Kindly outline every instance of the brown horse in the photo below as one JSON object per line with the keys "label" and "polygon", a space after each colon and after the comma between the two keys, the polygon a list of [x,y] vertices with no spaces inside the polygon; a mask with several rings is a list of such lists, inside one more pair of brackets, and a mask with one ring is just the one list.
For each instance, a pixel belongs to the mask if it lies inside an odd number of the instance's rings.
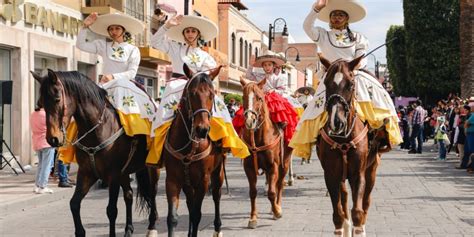
{"label": "brown horse", "polygon": [[[357,236],[365,236],[365,225],[370,204],[370,195],[375,183],[376,170],[380,161],[379,144],[373,137],[376,131],[369,132],[368,126],[358,118],[354,107],[356,92],[355,68],[363,57],[357,58],[349,62],[342,60],[338,60],[330,64],[328,60],[321,57],[321,61],[328,70],[324,82],[326,89],[326,100],[325,109],[328,114],[328,121],[321,130],[317,142],[317,152],[323,168],[326,185],[329,192],[333,208],[333,221],[336,229],[334,233],[337,236],[349,236],[353,233]],[[350,213],[347,205],[348,193],[344,185],[347,178],[351,188],[354,205]],[[351,231],[350,215],[354,226]]]}
{"label": "brown horse", "polygon": [[215,206],[214,236],[222,236],[221,228],[220,207],[221,189],[224,177],[225,152],[219,142],[213,142],[209,137],[210,125],[214,103],[215,92],[212,81],[219,73],[221,67],[211,70],[209,75],[204,72],[193,74],[185,64],[184,66],[185,74],[189,79],[183,91],[176,117],[173,121],[167,135],[161,159],[166,167],[166,190],[168,205],[168,215],[167,219],[168,231],[168,236],[173,236],[178,220],[177,211],[180,193],[182,188],[186,196],[186,201],[189,213],[189,227],[188,236],[197,236],[199,224],[201,219],[201,209],[204,197],[211,181],[212,193]]}
{"label": "brown horse", "polygon": [[290,164],[292,150],[283,140],[283,132],[270,119],[270,114],[266,105],[265,99],[265,95],[262,89],[266,82],[266,78],[258,83],[248,82],[242,78],[240,79],[243,89],[243,103],[245,126],[242,133],[242,137],[252,154],[252,156],[244,159],[244,168],[250,187],[249,193],[251,200],[251,212],[248,227],[253,229],[257,227],[257,215],[256,202],[257,190],[256,186],[259,169],[262,169],[266,176],[266,180],[268,184],[268,199],[271,201],[273,217],[275,220],[282,217],[282,196],[284,185],[284,180]]}
{"label": "brown horse", "polygon": [[67,144],[65,128],[69,125],[73,117],[78,127],[78,139],[73,143],[76,147],[76,159],[78,163],[77,186],[69,204],[73,216],[76,236],[85,236],[85,230],[82,224],[80,216],[81,202],[91,187],[99,178],[107,182],[109,187],[109,202],[107,208],[107,215],[110,223],[109,232],[110,236],[115,236],[115,223],[117,215],[117,203],[120,186],[122,188],[126,205],[126,219],[125,236],[131,236],[133,232],[132,213],[133,191],[130,185],[129,174],[136,172],[140,202],[140,207],[147,210],[149,214],[148,236],[156,236],[157,232],[155,226],[157,218],[157,213],[155,201],[158,174],[155,169],[146,169],[145,160],[148,152],[145,136],[131,137],[125,135],[117,113],[106,97],[108,93],[93,82],[78,72],[55,72],[49,69],[47,76],[42,77],[32,72],[33,76],[41,83],[41,96],[46,114],[47,133],[46,138],[49,144],[55,148]]}

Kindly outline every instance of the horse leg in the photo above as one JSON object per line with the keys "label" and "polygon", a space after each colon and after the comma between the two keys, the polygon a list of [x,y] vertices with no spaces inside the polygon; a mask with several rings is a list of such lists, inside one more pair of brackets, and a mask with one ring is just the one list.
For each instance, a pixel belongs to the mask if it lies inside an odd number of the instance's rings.
{"label": "horse leg", "polygon": [[186,202],[188,210],[189,216],[188,232],[188,236],[192,236],[191,235],[193,228],[193,209],[195,197],[195,191],[193,187],[189,185],[185,184],[183,187],[183,190],[185,194],[186,198]]}
{"label": "horse leg", "polygon": [[176,174],[172,173],[171,170],[167,169],[166,184],[166,191],[168,206],[167,226],[168,228],[168,236],[170,237],[174,236],[174,232],[176,227],[178,223],[178,218],[177,211],[179,200],[179,196],[181,189],[181,184],[177,179]]}
{"label": "horse leg", "polygon": [[375,184],[376,175],[376,171],[380,160],[380,158],[379,154],[373,154],[376,156],[373,163],[366,169],[365,176],[365,181],[366,181],[363,199],[362,203],[364,214],[363,212],[362,219],[361,224],[362,224],[361,228],[355,229],[355,234],[361,236],[365,236],[365,227],[368,214],[368,210],[370,206],[371,200],[371,193]]}
{"label": "horse leg", "polygon": [[343,226],[344,236],[351,236],[351,222],[349,219],[349,212],[347,200],[348,200],[348,193],[347,191],[345,182],[342,182],[340,187],[341,189],[341,203],[342,207],[344,214],[343,212],[344,217],[344,221]]}
{"label": "horse leg", "polygon": [[211,176],[211,183],[213,199],[215,206],[215,212],[214,227],[215,231],[213,235],[213,237],[221,237],[224,235],[221,231],[222,221],[221,222],[220,206],[221,192],[224,179],[224,166],[225,164],[223,160],[222,162],[213,172]]}
{"label": "horse leg", "polygon": [[[288,173],[289,177],[288,182],[288,186],[293,186],[294,181],[293,166],[292,162],[292,158],[290,155],[290,159]],[[285,175],[286,177],[286,173],[285,171]]]}
{"label": "horse leg", "polygon": [[362,201],[365,188],[365,173],[362,171],[349,178],[349,180],[351,187],[352,193],[353,207],[351,211],[352,220],[354,224],[354,230],[357,229],[361,229],[362,227],[362,222],[364,214],[363,205]]}
{"label": "horse leg", "polygon": [[285,151],[285,155],[283,161],[284,162],[283,167],[279,164],[279,176],[277,182],[277,203],[280,208],[282,207],[282,196],[284,188],[283,180],[285,179],[287,173],[290,172],[290,176],[293,180],[292,167],[292,151],[293,150],[286,146]]}
{"label": "horse leg", "polygon": [[149,204],[150,211],[149,209],[149,214],[148,221],[149,219],[149,224],[147,228],[148,230],[146,236],[149,237],[154,237],[158,236],[158,232],[156,229],[156,222],[158,218],[158,214],[156,204],[156,199],[155,199],[157,192],[157,185],[159,178],[160,170],[158,170],[154,168],[147,168],[147,171],[150,183],[149,184],[149,193],[148,191],[149,196],[148,197],[150,202]]}
{"label": "horse leg", "polygon": [[109,200],[107,208],[107,214],[109,221],[109,236],[114,237],[115,235],[115,224],[118,211],[117,209],[117,205],[118,197],[120,189],[120,183],[121,177],[113,174],[109,178],[109,183],[108,181],[109,189]]}
{"label": "horse leg", "polygon": [[122,188],[124,201],[126,206],[126,223],[125,232],[124,236],[128,237],[132,235],[134,230],[132,219],[132,211],[133,195],[133,191],[130,185],[130,178],[128,174],[125,174],[120,177],[120,185]]}
{"label": "horse leg", "polygon": [[269,185],[268,186],[268,198],[270,202],[272,207],[273,219],[276,220],[281,218],[282,217],[281,208],[277,203],[277,181],[279,174],[279,168],[277,163],[273,163],[272,167],[270,168],[266,174],[267,180]]}
{"label": "horse leg", "polygon": [[90,188],[97,180],[94,175],[90,173],[86,173],[82,172],[80,168],[79,168],[77,176],[77,184],[73,195],[70,201],[70,209],[73,217],[75,229],[75,236],[81,237],[86,235],[84,227],[83,227],[80,215],[81,202],[82,200],[88,192]]}
{"label": "horse leg", "polygon": [[[337,175],[331,174],[325,171],[324,174],[326,186],[329,192],[333,209],[333,222],[335,226],[335,233],[334,231],[335,236],[343,236],[343,224],[347,226],[348,221],[345,217],[345,213],[343,208],[342,199],[341,188],[342,182],[341,180],[342,174]],[[336,167],[338,166],[333,166]]]}
{"label": "horse leg", "polygon": [[244,170],[248,180],[249,184],[249,195],[251,203],[251,208],[250,219],[248,224],[248,228],[253,229],[257,228],[257,210],[256,206],[257,188],[256,186],[257,182],[257,175],[253,166],[252,157],[247,157],[244,161]]}
{"label": "horse leg", "polygon": [[201,211],[203,200],[208,189],[209,185],[209,175],[205,174],[203,178],[202,183],[195,189],[194,196],[194,200],[192,208],[190,215],[192,223],[192,231],[190,236],[188,232],[188,236],[192,237],[196,237],[198,236],[199,228],[199,224],[201,220],[202,216],[202,212]]}

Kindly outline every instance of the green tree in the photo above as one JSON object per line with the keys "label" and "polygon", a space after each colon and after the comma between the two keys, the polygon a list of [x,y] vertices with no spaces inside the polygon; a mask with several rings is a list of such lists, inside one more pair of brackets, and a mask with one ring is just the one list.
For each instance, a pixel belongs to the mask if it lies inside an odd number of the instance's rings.
{"label": "green tree", "polygon": [[224,101],[227,105],[231,99],[233,99],[241,104],[242,104],[242,96],[237,94],[226,94],[224,97]]}
{"label": "green tree", "polygon": [[431,103],[442,98],[446,98],[449,93],[453,92],[457,93],[460,91],[459,60],[460,56],[459,45],[459,0],[404,0],[403,2],[406,37],[406,55],[408,79],[416,91],[416,95],[426,102]]}
{"label": "green tree", "polygon": [[405,30],[404,26],[398,26],[392,25],[388,31],[386,37],[386,42],[392,39],[397,38],[386,46],[386,52],[387,64],[390,74],[390,80],[394,88],[394,93],[398,96],[409,96],[415,94],[414,85],[411,85],[407,75],[406,49],[405,38]]}

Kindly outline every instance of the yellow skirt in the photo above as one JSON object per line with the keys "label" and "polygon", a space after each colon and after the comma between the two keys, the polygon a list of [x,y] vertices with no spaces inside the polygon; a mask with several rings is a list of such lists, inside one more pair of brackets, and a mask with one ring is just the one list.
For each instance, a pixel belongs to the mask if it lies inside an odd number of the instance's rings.
{"label": "yellow skirt", "polygon": [[[211,127],[209,135],[212,141],[217,141],[222,139],[222,143],[224,148],[230,148],[232,155],[236,157],[243,159],[251,155],[246,145],[238,136],[233,127],[232,123],[227,123],[221,118],[216,117],[212,117],[210,123],[211,123]],[[155,136],[146,161],[147,165],[155,166],[159,163],[163,149],[166,136],[172,122],[172,120],[163,124],[155,130]]]}
{"label": "yellow skirt", "polygon": [[[293,155],[307,159],[311,157],[311,146],[315,143],[320,131],[324,126],[328,118],[327,112],[324,112],[314,119],[302,121],[290,142],[289,146],[293,148]],[[385,110],[373,108],[371,102],[358,102],[356,105],[356,110],[359,117],[363,122],[367,121],[372,129],[382,127],[384,118],[389,118],[389,123],[385,125],[385,128],[388,133],[390,142],[393,145],[400,144],[403,140],[400,133],[397,117],[392,115],[389,110]]]}
{"label": "yellow skirt", "polygon": [[301,117],[304,111],[304,108],[300,107],[296,108],[294,108],[297,113],[298,117],[298,119],[301,119]]}
{"label": "yellow skirt", "polygon": [[[147,135],[147,142],[149,148],[151,144],[150,134],[151,128],[151,122],[145,118],[141,118],[140,114],[125,114],[120,111],[117,111],[122,125],[125,131],[125,135],[132,137],[135,135]],[[68,142],[65,146],[59,148],[59,159],[63,161],[66,165],[72,162],[77,163],[75,155],[75,147],[69,144],[77,139],[77,124],[73,120],[69,125],[67,129],[67,136],[66,138]]]}

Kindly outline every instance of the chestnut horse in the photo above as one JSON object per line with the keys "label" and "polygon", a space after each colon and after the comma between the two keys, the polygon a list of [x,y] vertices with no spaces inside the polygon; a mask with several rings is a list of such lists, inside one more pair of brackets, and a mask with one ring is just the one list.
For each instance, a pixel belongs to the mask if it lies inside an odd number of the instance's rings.
{"label": "chestnut horse", "polygon": [[[363,57],[357,58],[349,62],[342,60],[338,60],[330,64],[328,60],[321,57],[321,61],[327,69],[324,84],[326,88],[326,100],[325,109],[328,114],[328,120],[320,132],[317,142],[317,151],[324,173],[325,182],[328,189],[333,207],[333,221],[336,229],[334,233],[337,236],[349,236],[353,233],[357,236],[365,236],[365,227],[370,201],[370,195],[375,183],[376,172],[380,159],[378,143],[372,139],[374,131],[369,132],[368,125],[359,119],[354,107],[356,92],[355,68]],[[347,204],[348,194],[345,184],[347,178],[352,191],[353,207],[350,213]],[[349,214],[354,225],[352,230]]]}
{"label": "chestnut horse", "polygon": [[[59,147],[69,142],[73,142],[76,147],[76,159],[78,163],[77,185],[70,201],[70,208],[73,216],[76,236],[85,236],[85,230],[82,224],[80,216],[81,202],[93,184],[100,178],[108,183],[109,191],[109,202],[107,208],[107,215],[109,219],[109,236],[115,236],[115,223],[117,215],[117,203],[120,186],[122,188],[126,205],[126,219],[125,236],[131,236],[133,232],[132,215],[133,191],[131,187],[129,174],[136,172],[141,209],[146,208],[149,214],[148,236],[156,236],[157,232],[155,226],[157,218],[157,213],[155,200],[158,175],[155,169],[146,169],[145,162],[147,154],[147,144],[145,136],[130,137],[124,134],[117,112],[107,99],[107,92],[95,84],[93,81],[76,71],[66,72],[55,72],[49,69],[47,76],[42,77],[32,72],[34,78],[41,83],[41,97],[46,114],[46,121],[47,127],[46,138],[49,144],[54,147]],[[78,137],[76,141],[66,141],[66,130],[73,117],[76,123],[78,131]]]}
{"label": "chestnut horse", "polygon": [[272,208],[273,217],[275,220],[282,217],[282,196],[284,185],[284,180],[288,170],[291,160],[292,149],[283,141],[283,131],[278,128],[270,119],[270,114],[265,101],[265,95],[262,89],[266,82],[266,78],[258,83],[248,82],[242,78],[240,79],[243,89],[243,103],[245,126],[243,129],[241,136],[251,151],[252,155],[244,160],[244,168],[250,187],[249,194],[251,201],[251,212],[248,227],[253,229],[257,227],[257,213],[256,202],[257,190],[256,186],[259,169],[263,170],[266,176],[266,182],[268,185],[268,195]]}
{"label": "chestnut horse", "polygon": [[211,181],[212,193],[215,206],[214,236],[223,236],[221,229],[220,205],[221,189],[224,177],[225,152],[219,142],[214,142],[209,138],[210,124],[215,101],[214,100],[215,94],[212,81],[219,73],[221,67],[211,70],[209,75],[204,72],[192,73],[188,67],[184,65],[184,72],[189,79],[184,89],[176,115],[168,132],[161,159],[164,163],[166,168],[166,192],[168,204],[168,215],[167,219],[168,231],[168,236],[173,236],[178,220],[177,211],[180,193],[182,188],[186,196],[186,201],[189,213],[189,227],[188,236],[197,236],[199,224],[202,216],[201,209],[204,197]]}

